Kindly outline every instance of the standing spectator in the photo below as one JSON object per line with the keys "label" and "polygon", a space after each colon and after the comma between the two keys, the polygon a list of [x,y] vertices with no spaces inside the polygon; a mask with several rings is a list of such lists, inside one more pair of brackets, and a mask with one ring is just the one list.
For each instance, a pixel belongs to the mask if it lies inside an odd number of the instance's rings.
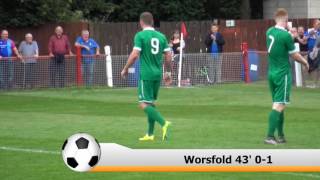
{"label": "standing spectator", "polygon": [[182,47],[180,47],[180,32],[177,30],[176,30],[173,35],[171,39],[170,40],[169,46],[171,47],[174,55],[174,61],[177,62],[179,61],[180,50],[183,50],[185,48],[185,44],[184,39],[181,44],[182,44]]}
{"label": "standing spectator", "polygon": [[312,51],[315,45],[316,40],[319,35],[320,37],[320,21],[319,19],[315,19],[313,24],[313,28],[309,29],[308,30],[305,35],[307,36],[308,40],[307,39],[308,51],[310,52]]}
{"label": "standing spectator", "polygon": [[304,32],[305,31],[303,26],[299,26],[298,29],[298,34],[295,40],[295,41],[299,43],[300,49],[301,52],[304,53],[308,51],[308,47],[307,43],[308,39],[305,35]]}
{"label": "standing spectator", "polygon": [[310,65],[309,71],[308,71],[311,78],[314,79],[314,84],[310,86],[313,87],[317,87],[320,85],[318,84],[320,77],[320,36],[318,36],[316,40],[315,45],[313,49],[309,54],[308,59],[308,61]]}
{"label": "standing spectator", "polygon": [[[299,26],[298,29],[297,37],[294,40],[294,42],[298,42],[299,43],[300,53],[302,56],[308,60],[310,67],[311,65],[309,61],[309,59],[307,55],[308,55],[308,38],[305,34],[305,28],[303,26]],[[306,77],[305,72],[307,71],[302,71],[303,75],[304,73],[303,77]]]}
{"label": "standing spectator", "polygon": [[75,43],[75,46],[77,46],[81,48],[82,62],[82,72],[83,78],[85,81],[87,87],[91,86],[93,82],[94,64],[95,63],[93,55],[100,55],[100,48],[99,46],[94,39],[88,37],[90,35],[88,30],[83,30],[81,33],[81,37],[78,37]]}
{"label": "standing spectator", "polygon": [[220,55],[223,51],[223,47],[225,43],[225,41],[221,33],[218,31],[219,29],[218,25],[214,24],[211,25],[211,30],[208,34],[205,39],[205,43],[207,47],[207,53],[211,53],[211,58],[209,58],[209,62],[208,63],[209,65],[208,70],[209,82],[212,83],[221,83],[221,73],[222,59]]}
{"label": "standing spectator", "polygon": [[288,32],[289,32],[290,36],[291,35],[294,42],[295,43],[299,43],[298,38],[297,40],[298,36],[298,31],[296,27],[291,27]]}
{"label": "standing spectator", "polygon": [[185,47],[185,43],[183,39],[182,43],[182,47],[180,47],[180,41],[181,39],[179,30],[175,30],[171,39],[170,38],[169,46],[171,47],[173,55],[172,73],[173,81],[177,80],[178,78],[178,67],[180,56],[180,50],[184,51],[183,50]]}
{"label": "standing spectator", "polygon": [[21,54],[23,58],[22,60],[24,64],[25,72],[25,85],[24,83],[25,88],[34,88],[37,82],[38,76],[37,72],[36,74],[37,69],[36,67],[37,59],[39,54],[39,50],[37,42],[33,40],[33,37],[31,33],[27,33],[25,36],[25,40],[20,43],[19,47],[19,51]]}
{"label": "standing spectator", "polygon": [[[50,77],[50,83],[51,87],[64,87],[65,81],[65,55],[70,54],[68,55],[72,55],[70,44],[70,43],[67,36],[63,34],[63,29],[60,25],[55,28],[55,34],[50,37],[48,46],[49,52],[49,56],[52,57],[52,58],[49,65]],[[56,79],[56,76],[58,76],[58,79]]]}
{"label": "standing spectator", "polygon": [[289,30],[289,32],[293,38],[294,40],[295,36],[296,38],[298,34],[297,29],[296,27],[291,27]]}
{"label": "standing spectator", "polygon": [[12,57],[13,53],[20,58],[21,58],[21,56],[18,51],[16,47],[14,42],[10,39],[8,38],[9,34],[7,30],[3,30],[1,31],[0,48],[0,88],[3,89],[7,89],[12,87],[13,75],[13,64]]}
{"label": "standing spectator", "polygon": [[316,42],[318,38],[319,40],[320,34],[320,21],[319,19],[315,19],[313,23],[313,28],[309,29],[308,30],[306,33],[307,38],[308,38],[307,42],[308,48],[308,54],[309,52],[308,58],[308,62],[310,65],[309,74],[312,79],[316,79],[315,80],[314,86],[313,84],[312,87],[316,87],[317,86],[317,82],[319,78],[319,66],[318,59],[314,57],[318,57],[317,56],[313,56],[313,59],[311,56],[315,54],[316,51],[317,53],[317,49],[314,50],[315,47],[317,47],[318,43]]}

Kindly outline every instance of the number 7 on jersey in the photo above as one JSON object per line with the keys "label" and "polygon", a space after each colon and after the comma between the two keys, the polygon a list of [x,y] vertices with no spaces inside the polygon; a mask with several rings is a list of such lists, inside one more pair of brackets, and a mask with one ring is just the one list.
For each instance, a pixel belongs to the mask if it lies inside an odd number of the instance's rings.
{"label": "number 7 on jersey", "polygon": [[271,41],[269,46],[268,48],[268,52],[269,54],[271,50],[275,40],[273,36],[271,35],[268,36],[268,37]]}

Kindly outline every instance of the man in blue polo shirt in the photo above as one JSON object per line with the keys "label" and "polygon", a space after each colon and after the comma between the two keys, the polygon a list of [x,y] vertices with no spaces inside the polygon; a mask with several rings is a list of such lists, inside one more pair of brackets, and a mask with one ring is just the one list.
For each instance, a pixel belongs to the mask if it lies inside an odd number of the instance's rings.
{"label": "man in blue polo shirt", "polygon": [[12,57],[13,53],[16,55],[21,59],[21,56],[18,51],[16,47],[14,42],[10,39],[8,38],[8,34],[9,35],[7,30],[3,30],[1,31],[0,48],[0,89],[6,89],[11,88],[13,79],[13,64]]}
{"label": "man in blue polo shirt", "polygon": [[96,41],[91,38],[89,38],[89,34],[90,35],[88,30],[83,30],[81,34],[81,37],[78,37],[75,43],[75,46],[81,47],[82,63],[82,72],[84,80],[85,80],[86,86],[91,86],[93,82],[94,64],[94,56],[100,54],[100,48]]}

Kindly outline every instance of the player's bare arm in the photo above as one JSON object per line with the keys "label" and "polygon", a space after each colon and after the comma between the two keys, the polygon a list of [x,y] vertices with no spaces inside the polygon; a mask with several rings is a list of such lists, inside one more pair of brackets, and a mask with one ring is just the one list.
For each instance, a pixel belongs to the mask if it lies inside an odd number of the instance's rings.
{"label": "player's bare arm", "polygon": [[140,52],[137,50],[135,49],[134,48],[129,56],[128,60],[121,73],[121,77],[124,78],[128,75],[128,70],[135,62],[139,56]]}
{"label": "player's bare arm", "polygon": [[164,79],[165,83],[165,85],[170,85],[172,83],[171,72],[171,62],[172,56],[171,52],[167,51],[169,52],[165,52],[164,54],[165,58],[165,73],[166,71]]}
{"label": "player's bare arm", "polygon": [[293,59],[298,62],[302,64],[306,67],[307,70],[309,70],[309,64],[307,60],[303,57],[302,57],[300,53],[296,52],[296,53],[291,54],[292,59]]}

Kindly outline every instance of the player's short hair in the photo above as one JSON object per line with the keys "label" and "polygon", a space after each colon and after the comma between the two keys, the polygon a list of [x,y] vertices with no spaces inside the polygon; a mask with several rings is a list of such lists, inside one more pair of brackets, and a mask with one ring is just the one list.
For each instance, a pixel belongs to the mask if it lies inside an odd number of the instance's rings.
{"label": "player's short hair", "polygon": [[274,15],[274,20],[277,22],[284,22],[288,20],[288,13],[286,9],[282,8],[278,8]]}
{"label": "player's short hair", "polygon": [[144,24],[148,25],[153,26],[154,22],[153,15],[149,12],[144,12],[140,15],[140,19]]}

